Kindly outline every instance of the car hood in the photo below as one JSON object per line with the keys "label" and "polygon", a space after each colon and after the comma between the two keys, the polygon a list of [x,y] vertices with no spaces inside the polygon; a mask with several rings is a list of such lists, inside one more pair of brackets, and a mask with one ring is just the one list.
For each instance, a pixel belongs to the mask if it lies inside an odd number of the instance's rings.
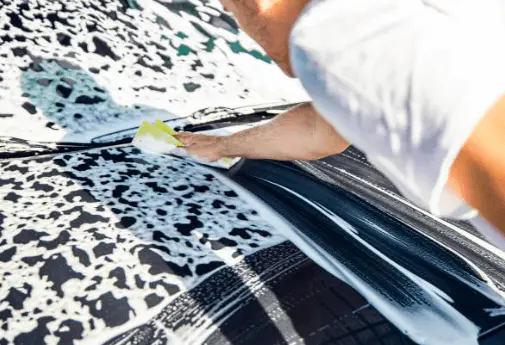
{"label": "car hood", "polygon": [[285,344],[292,343],[431,344],[492,342],[501,339],[504,253],[482,240],[468,224],[450,222],[430,216],[401,197],[384,177],[369,165],[361,152],[351,149],[341,155],[314,162],[243,161],[230,171],[220,171],[174,157],[144,153],[131,146],[131,139],[141,121],[160,118],[178,130],[201,131],[223,127],[233,130],[259,124],[307,98],[297,81],[287,79],[212,1],[103,1],[100,6],[84,0],[77,2],[39,2],[13,1],[0,7],[0,18],[7,19],[0,30],[0,107],[0,196],[0,343],[121,344],[181,343],[186,344]]}

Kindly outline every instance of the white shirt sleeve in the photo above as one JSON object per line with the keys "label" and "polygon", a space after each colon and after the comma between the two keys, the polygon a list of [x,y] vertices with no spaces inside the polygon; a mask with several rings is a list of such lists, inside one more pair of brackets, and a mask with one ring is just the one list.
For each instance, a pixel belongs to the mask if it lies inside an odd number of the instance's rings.
{"label": "white shirt sleeve", "polygon": [[313,0],[300,16],[291,33],[290,50],[293,69],[312,98],[315,108],[347,139],[366,154],[369,160],[391,180],[407,198],[438,216],[469,218],[477,214],[447,188],[446,184],[450,168],[462,147],[481,118],[505,91],[505,18],[502,1],[486,0]]}

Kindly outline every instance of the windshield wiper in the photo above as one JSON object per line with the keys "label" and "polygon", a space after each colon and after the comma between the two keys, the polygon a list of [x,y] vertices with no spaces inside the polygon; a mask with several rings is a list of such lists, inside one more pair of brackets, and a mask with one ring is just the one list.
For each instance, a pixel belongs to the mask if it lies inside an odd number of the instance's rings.
{"label": "windshield wiper", "polygon": [[[178,131],[185,131],[196,132],[222,128],[235,125],[252,124],[269,119],[301,103],[274,103],[254,106],[249,106],[237,108],[216,107],[203,109],[195,112],[188,116],[175,118],[163,121]],[[66,153],[84,151],[95,149],[126,146],[130,145],[139,126],[136,126],[102,135],[91,139],[90,143],[76,142],[69,142],[61,141],[57,142],[33,141],[15,137],[0,137],[0,160],[22,158],[48,156]]]}

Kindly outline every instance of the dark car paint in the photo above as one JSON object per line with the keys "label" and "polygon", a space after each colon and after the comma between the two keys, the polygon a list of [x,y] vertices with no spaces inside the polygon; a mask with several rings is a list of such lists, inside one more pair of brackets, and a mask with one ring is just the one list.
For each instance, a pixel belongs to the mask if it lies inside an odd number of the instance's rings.
{"label": "dark car paint", "polygon": [[[125,25],[121,31],[112,31],[111,38],[126,34],[119,46],[130,46],[129,51],[137,56],[132,68],[138,69],[128,85],[130,94],[138,96],[142,92],[137,86],[163,79],[179,68],[191,70],[191,74],[175,81],[189,87],[217,88],[241,98],[248,97],[250,84],[238,84],[237,91],[223,86],[222,80],[201,71],[228,68],[226,78],[233,79],[240,75],[223,55],[222,64],[208,63],[196,52],[200,43],[208,50],[214,49],[216,40],[224,39],[201,25],[202,17],[194,4],[187,1],[161,2],[170,12],[189,15],[190,21],[204,37],[204,42],[186,42],[194,49],[186,59],[172,59],[164,50],[173,49],[178,56],[180,33],[160,17],[155,20],[164,29],[146,32],[145,42],[138,42],[131,9],[140,9],[136,1],[119,0],[117,7],[114,1],[102,1],[99,7],[92,0],[79,15],[89,21],[80,28],[72,28],[63,14],[73,16],[71,6],[67,9],[63,0],[58,11],[49,10],[54,1],[39,2],[35,5],[25,1],[4,3],[16,9],[4,17],[10,24],[2,26],[3,47],[13,45],[2,58],[16,56],[15,70],[21,69],[22,97],[18,100],[32,121],[40,121],[40,130],[49,130],[57,136],[64,130],[80,132],[105,126],[110,130],[128,119],[133,109],[116,103],[107,89],[95,79],[94,74],[104,74],[124,63],[102,31],[101,23]],[[206,344],[280,344],[305,342],[309,344],[409,344],[413,343],[346,284],[327,273],[288,241],[246,256],[243,263],[217,270],[218,261],[206,266],[209,276],[200,284],[171,301],[154,318],[108,341],[114,344],[129,337],[128,344],[165,343],[168,332],[202,333],[201,317],[215,318],[217,329],[207,337]],[[51,290],[59,290],[68,277],[79,276],[59,253],[49,257],[31,255],[32,248],[42,248],[49,253],[56,247],[69,248],[80,262],[95,267],[112,247],[126,241],[121,231],[131,225],[133,216],[151,221],[165,221],[158,213],[153,215],[149,206],[137,204],[119,191],[107,196],[104,186],[97,187],[92,194],[89,184],[101,169],[113,171],[126,164],[138,164],[136,169],[123,169],[124,174],[112,183],[113,187],[131,183],[137,175],[149,176],[139,165],[154,173],[159,167],[128,146],[135,129],[114,131],[85,142],[32,142],[26,140],[22,125],[19,133],[10,133],[0,141],[0,172],[16,172],[22,181],[0,177],[0,185],[12,185],[12,193],[2,196],[9,202],[26,201],[29,218],[51,218],[67,206],[51,201],[49,187],[34,179],[64,178],[67,184],[81,184],[82,190],[65,196],[82,216],[52,237],[25,226],[19,214],[19,229],[3,225],[5,206],[0,212],[0,264],[7,268],[13,255],[24,255],[23,260],[41,268],[42,283],[52,282]],[[354,175],[382,188],[393,190],[391,184],[369,165],[357,151],[351,150],[341,155],[316,162],[275,163],[271,162],[247,162],[227,175],[264,199],[291,221],[299,223],[312,238],[321,240],[336,257],[343,257],[345,248],[332,245],[335,238],[353,244],[341,231],[310,207],[257,180],[258,176],[285,184],[315,199],[320,198],[342,216],[360,223],[351,211],[358,209],[405,238],[409,245],[413,241],[454,261],[455,267],[471,276],[467,267],[441,248],[440,243],[456,250],[476,264],[492,278],[499,288],[503,288],[503,264],[500,259],[452,231],[436,220],[424,216],[349,175]],[[500,329],[501,318],[488,318],[482,311],[487,305],[486,298],[423,258],[412,254],[407,246],[396,258],[413,269],[455,294],[458,306],[465,315],[484,327],[481,344],[503,345],[505,336]],[[79,296],[82,309],[90,309],[93,318],[87,322],[104,322],[113,330],[129,319],[129,310],[124,298],[116,298],[105,288],[98,297],[92,297],[102,280],[111,279],[116,287],[125,288],[125,274],[135,263],[120,262],[107,276],[95,276],[86,288],[88,296]],[[175,128],[196,131],[267,119],[291,105],[249,107],[245,110],[224,108],[206,110],[193,114],[191,124],[184,121],[169,121]],[[49,334],[57,336],[61,344],[71,344],[83,338],[81,325],[68,313],[38,318],[32,330],[19,329],[15,344],[39,344]],[[45,287],[28,285],[27,271],[14,266],[7,274],[17,277],[17,284],[10,285],[5,276],[0,286],[6,292],[0,312],[0,345],[8,343],[1,334],[8,328],[11,309],[23,310],[23,303],[36,290]],[[161,260],[156,253],[172,234],[155,230],[150,244],[141,247],[139,260],[154,272],[176,270],[179,275],[187,274],[185,269]],[[131,209],[121,211],[118,221],[100,224],[98,215],[83,211],[85,203],[93,203],[102,209],[127,204]],[[210,6],[205,23],[237,34],[237,26],[232,18]],[[81,39],[94,36],[95,55],[110,59],[86,69],[75,64],[81,56],[80,52],[90,53]],[[88,230],[95,238],[90,254],[68,239],[82,231],[79,225],[88,222],[97,226]],[[37,175],[29,171],[35,166],[58,159],[58,164],[68,164],[60,159],[65,153],[83,163],[59,172],[57,164]],[[384,278],[359,261],[354,267],[376,285],[386,285]],[[35,56],[29,44],[37,44],[55,43],[50,60]],[[257,51],[243,49],[236,36],[223,41],[237,53],[248,54],[268,60]],[[369,228],[363,227],[369,239],[385,251],[390,251],[391,244]],[[147,282],[135,280],[138,290],[158,285],[174,294],[178,288],[163,281]],[[67,82],[60,73],[81,69],[70,98]],[[149,187],[157,190],[152,200],[174,197],[163,183]],[[36,86],[51,82],[62,83],[58,90],[40,88],[40,95],[27,88],[32,80]],[[5,233],[22,231],[18,239],[19,247],[10,247]],[[51,209],[38,209],[29,203],[46,197]],[[154,307],[163,301],[159,295],[149,293],[145,302]],[[150,59],[143,45],[149,45],[160,54],[161,60]],[[135,115],[141,117],[150,108],[135,104]],[[30,20],[40,23],[40,31],[31,36]],[[105,104],[108,112],[91,105],[84,109],[83,102]],[[177,44],[159,37],[158,32],[174,36]],[[333,198],[346,202],[347,207],[335,208]],[[188,93],[176,100],[186,102],[195,89],[187,89]],[[299,215],[303,209],[312,214],[310,222]],[[41,312],[36,308],[32,315],[28,309],[22,317],[28,319]],[[68,39],[74,40],[75,51],[67,52]],[[9,119],[19,114],[1,112],[1,119]],[[157,76],[138,75],[144,68]],[[51,321],[61,328],[49,330],[47,326]],[[54,74],[48,76],[44,68],[52,66]],[[465,301],[465,292],[475,297],[473,301]],[[85,86],[86,92],[79,95],[77,86]],[[476,232],[463,223],[458,225],[470,232]],[[225,314],[217,312],[234,304]],[[174,96],[168,92],[162,94],[165,98]],[[19,32],[13,35],[8,25]],[[160,88],[145,84],[161,93]],[[9,162],[26,162],[18,166]],[[437,241],[426,240],[425,234]]]}
{"label": "dark car paint", "polygon": [[[408,207],[396,205],[393,199],[379,195],[365,185],[344,175],[339,169],[350,171],[355,175],[366,175],[369,181],[393,190],[388,182],[366,162],[359,152],[351,150],[338,157],[332,157],[320,162],[299,162],[245,161],[236,168],[224,174],[258,196],[290,222],[298,225],[311,238],[319,243],[337,259],[348,261],[353,257],[358,259],[350,262],[354,270],[377,287],[389,290],[393,299],[400,292],[394,284],[389,284],[384,273],[389,267],[376,267],[370,253],[363,251],[342,231],[314,209],[265,181],[271,181],[294,190],[311,200],[321,203],[358,228],[365,237],[382,251],[386,252],[411,270],[451,294],[457,309],[482,328],[482,344],[498,344],[504,335],[498,330],[504,321],[503,317],[490,317],[482,310],[494,304],[464,281],[475,278],[474,272],[463,262],[442,247],[440,242],[463,254],[487,273],[499,287],[503,286],[504,277],[502,260],[484,252],[461,236],[457,236],[439,222],[423,217]],[[410,340],[391,324],[351,288],[320,268],[290,243],[287,242],[245,257],[244,265],[262,276],[261,292],[245,289],[239,307],[232,308],[229,315],[218,315],[226,319],[205,343],[212,344],[234,343],[251,344],[289,343],[284,337],[294,329],[285,327],[288,320],[296,331],[292,339],[302,339],[309,344],[345,344],[349,341],[359,344],[412,344]],[[191,317],[196,304],[199,310],[207,310],[207,317],[212,318],[212,306],[221,303],[236,303],[230,296],[244,288],[236,267],[227,267],[214,274],[192,290],[172,302],[151,322],[130,331],[108,342],[113,345],[126,338],[137,339],[130,344],[148,344],[160,339],[156,328],[161,324],[175,332],[188,328],[198,332],[198,321]],[[373,219],[380,227],[389,229],[401,241],[395,243],[388,237],[361,222],[364,217]],[[467,277],[461,281],[439,266],[435,260],[449,261],[459,276]],[[64,150],[79,151],[93,149],[67,143]],[[276,265],[283,266],[282,275],[278,277],[272,269],[272,257]],[[277,308],[281,316],[271,319],[267,308]],[[206,129],[224,125],[218,120],[206,125]],[[420,249],[432,253],[433,257],[419,255]],[[224,289],[221,281],[236,281]],[[264,116],[250,117],[250,121],[256,121]],[[116,142],[98,146],[124,145]],[[437,241],[429,239],[426,235],[433,236]],[[225,124],[234,124],[228,118]],[[8,159],[8,154],[4,153],[4,159]]]}

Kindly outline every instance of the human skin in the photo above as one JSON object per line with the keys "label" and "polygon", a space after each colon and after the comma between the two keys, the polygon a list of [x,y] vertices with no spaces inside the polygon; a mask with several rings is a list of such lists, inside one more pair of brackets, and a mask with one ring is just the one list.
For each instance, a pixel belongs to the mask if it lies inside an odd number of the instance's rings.
{"label": "human skin", "polygon": [[[256,159],[273,159],[282,160],[305,159],[316,159],[341,152],[349,146],[348,142],[336,132],[334,128],[325,121],[310,104],[304,104],[288,111],[266,124],[237,133],[227,137],[211,136],[199,134],[182,133],[177,136],[184,144],[189,145],[186,149],[190,155],[213,161],[223,157],[240,157]],[[262,46],[266,52],[279,66],[287,75],[292,76],[289,54],[289,36],[294,23],[310,0],[221,0],[224,7],[233,13],[242,29]]]}
{"label": "human skin", "polygon": [[274,60],[287,75],[293,76],[290,63],[289,54],[289,38],[290,32],[296,20],[305,6],[311,1],[309,0],[221,0],[221,2],[226,9],[233,13],[241,28],[261,46],[272,60]]}
{"label": "human skin", "polygon": [[[305,104],[280,115],[269,123],[225,137],[186,133],[179,133],[178,137],[186,146],[189,154],[213,161],[223,157],[240,157],[256,159],[295,160],[311,160],[342,152],[349,144],[340,134],[319,115],[312,105]],[[485,114],[459,153],[451,168],[448,180],[449,187],[505,235],[505,96],[502,96]],[[296,20],[309,0],[221,0],[224,6],[234,14],[243,30],[259,43],[270,57],[275,61],[286,74],[293,76],[289,56],[289,34]]]}
{"label": "human skin", "polygon": [[342,152],[349,146],[346,140],[339,135],[330,124],[320,116],[310,104],[302,104],[280,115],[263,125],[244,130],[229,136],[216,136],[183,132],[175,136],[185,144],[188,154],[212,161],[225,157],[240,157],[254,159],[299,160],[310,160],[317,159]]}
{"label": "human skin", "polygon": [[505,97],[502,97],[484,116],[471,135],[460,152],[451,168],[448,182],[452,190],[462,197],[469,205],[478,210],[481,215],[505,235],[505,105]]}

